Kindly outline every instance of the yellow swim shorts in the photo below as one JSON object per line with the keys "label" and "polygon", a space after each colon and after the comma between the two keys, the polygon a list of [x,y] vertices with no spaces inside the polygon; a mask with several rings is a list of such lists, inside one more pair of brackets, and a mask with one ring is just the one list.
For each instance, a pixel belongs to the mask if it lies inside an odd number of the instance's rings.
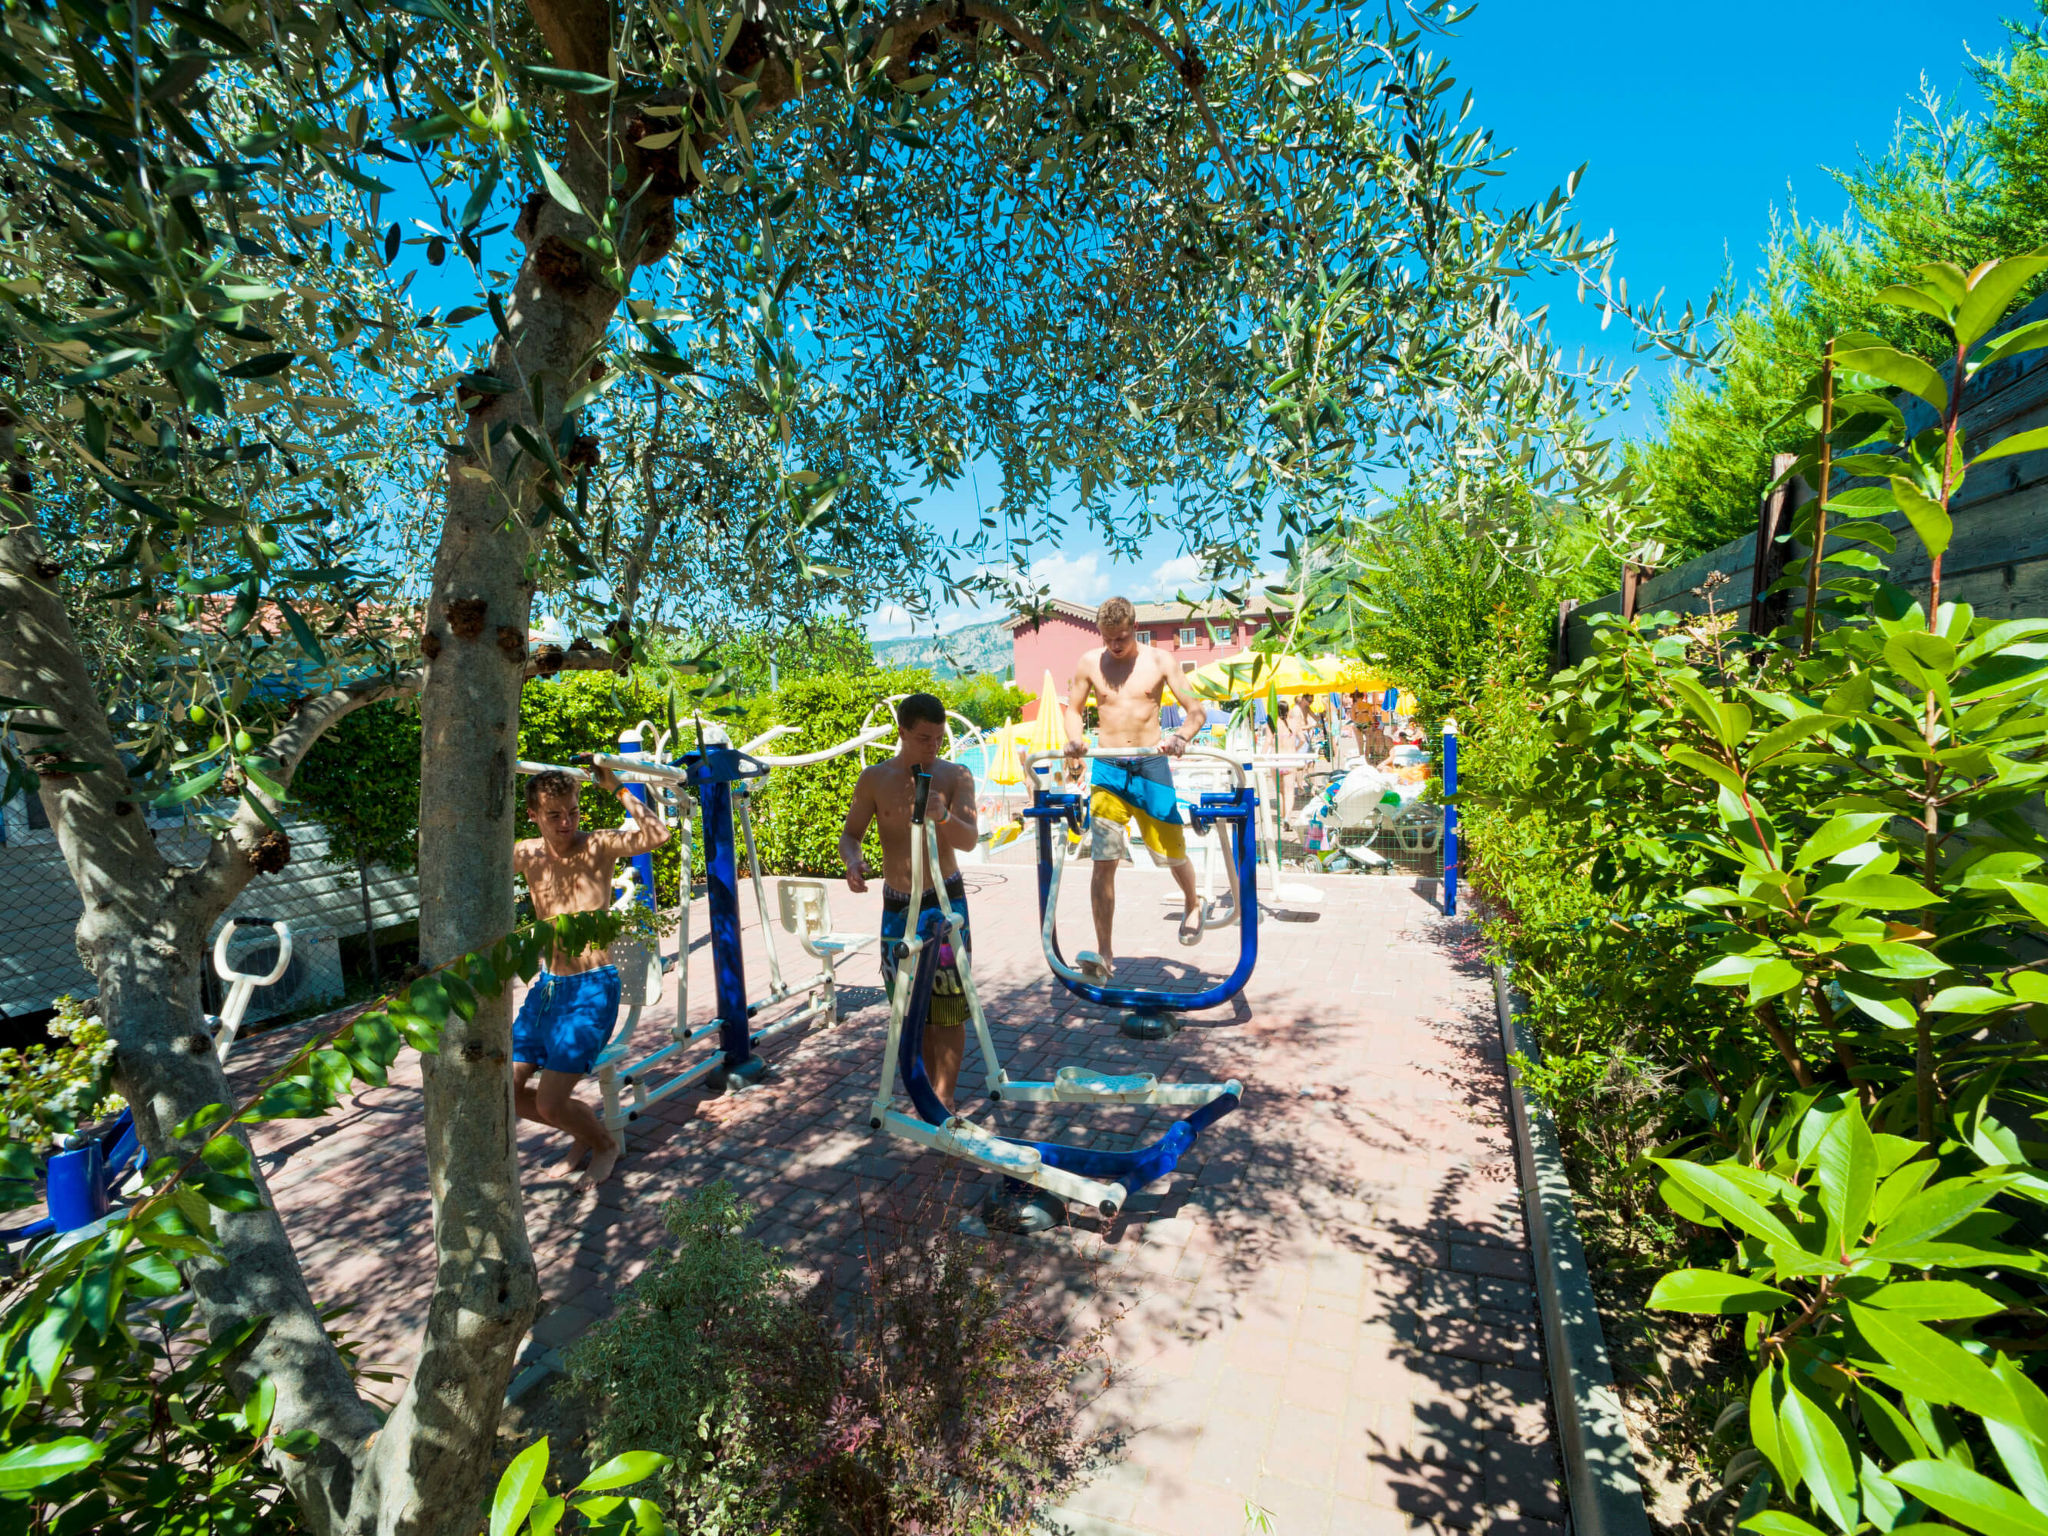
{"label": "yellow swim shorts", "polygon": [[1132,806],[1110,791],[1097,788],[1091,794],[1091,859],[1095,862],[1119,862],[1128,849],[1128,823],[1135,818],[1145,846],[1157,857],[1170,866],[1187,862],[1187,855],[1184,830],[1179,824],[1161,822]]}

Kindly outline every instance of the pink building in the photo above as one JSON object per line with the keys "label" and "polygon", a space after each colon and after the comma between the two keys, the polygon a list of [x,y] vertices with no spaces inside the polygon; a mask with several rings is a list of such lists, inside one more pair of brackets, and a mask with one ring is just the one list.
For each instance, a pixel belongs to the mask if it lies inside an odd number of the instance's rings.
{"label": "pink building", "polygon": [[[1176,603],[1136,603],[1136,639],[1168,652],[1186,673],[1216,659],[1236,656],[1276,617],[1271,609],[1249,612],[1218,604],[1195,607]],[[1094,607],[1054,599],[1047,614],[1037,623],[1019,615],[1011,620],[1015,685],[1029,693],[1036,693],[1048,668],[1063,699],[1082,654],[1100,644]]]}

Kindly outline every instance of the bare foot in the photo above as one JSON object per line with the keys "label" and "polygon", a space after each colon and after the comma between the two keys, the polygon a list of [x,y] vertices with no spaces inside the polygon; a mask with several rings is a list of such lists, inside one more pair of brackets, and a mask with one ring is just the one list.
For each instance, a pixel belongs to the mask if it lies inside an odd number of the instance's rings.
{"label": "bare foot", "polygon": [[555,1170],[560,1174],[566,1176],[574,1173],[588,1153],[588,1149],[581,1144],[572,1140],[564,1154],[555,1165]]}
{"label": "bare foot", "polygon": [[595,1188],[609,1178],[621,1154],[622,1146],[615,1140],[609,1147],[600,1149],[593,1153],[590,1165],[577,1186],[583,1189]]}

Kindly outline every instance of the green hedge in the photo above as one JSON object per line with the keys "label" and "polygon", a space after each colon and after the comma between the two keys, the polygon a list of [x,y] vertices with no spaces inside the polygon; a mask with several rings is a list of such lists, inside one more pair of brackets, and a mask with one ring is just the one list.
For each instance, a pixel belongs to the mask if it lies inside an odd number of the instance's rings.
{"label": "green hedge", "polygon": [[[856,734],[875,707],[891,696],[916,691],[940,691],[929,672],[915,667],[801,678],[733,706],[719,722],[738,745],[781,723],[798,728],[772,745],[776,755],[795,755],[833,745]],[[778,770],[752,790],[753,821],[764,873],[842,876],[837,839],[864,756],[855,753],[820,765]],[[574,673],[528,683],[522,700],[521,758],[570,765],[583,753],[615,751],[619,733],[643,718],[662,715],[662,697],[649,687],[602,674]],[[617,826],[623,814],[613,798],[585,789],[583,799],[585,826]],[[678,889],[678,856],[673,844],[656,854],[657,886],[663,903],[673,903]],[[697,740],[694,725],[684,721],[670,752],[687,751]],[[867,842],[870,866],[879,868],[879,847],[871,828]],[[522,801],[518,835],[531,837],[538,830],[524,817]],[[693,858],[692,879],[702,879],[702,849]],[[892,748],[885,744],[864,754],[868,764]]]}

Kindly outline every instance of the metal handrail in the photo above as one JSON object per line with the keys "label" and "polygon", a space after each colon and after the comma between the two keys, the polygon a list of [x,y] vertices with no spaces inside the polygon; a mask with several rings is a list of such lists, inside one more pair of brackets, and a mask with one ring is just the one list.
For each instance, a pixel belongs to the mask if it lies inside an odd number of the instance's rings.
{"label": "metal handrail", "polygon": [[[1143,757],[1158,756],[1187,761],[1204,760],[1223,764],[1231,773],[1235,787],[1241,789],[1247,782],[1244,764],[1237,758],[1213,749],[1189,746],[1178,754],[1168,754],[1155,748],[1132,747],[1126,748],[1091,747],[1078,756],[1083,760],[1126,760]],[[1066,750],[1034,753],[1027,760],[1027,767],[1033,772],[1038,772],[1038,765],[1072,760]]]}

